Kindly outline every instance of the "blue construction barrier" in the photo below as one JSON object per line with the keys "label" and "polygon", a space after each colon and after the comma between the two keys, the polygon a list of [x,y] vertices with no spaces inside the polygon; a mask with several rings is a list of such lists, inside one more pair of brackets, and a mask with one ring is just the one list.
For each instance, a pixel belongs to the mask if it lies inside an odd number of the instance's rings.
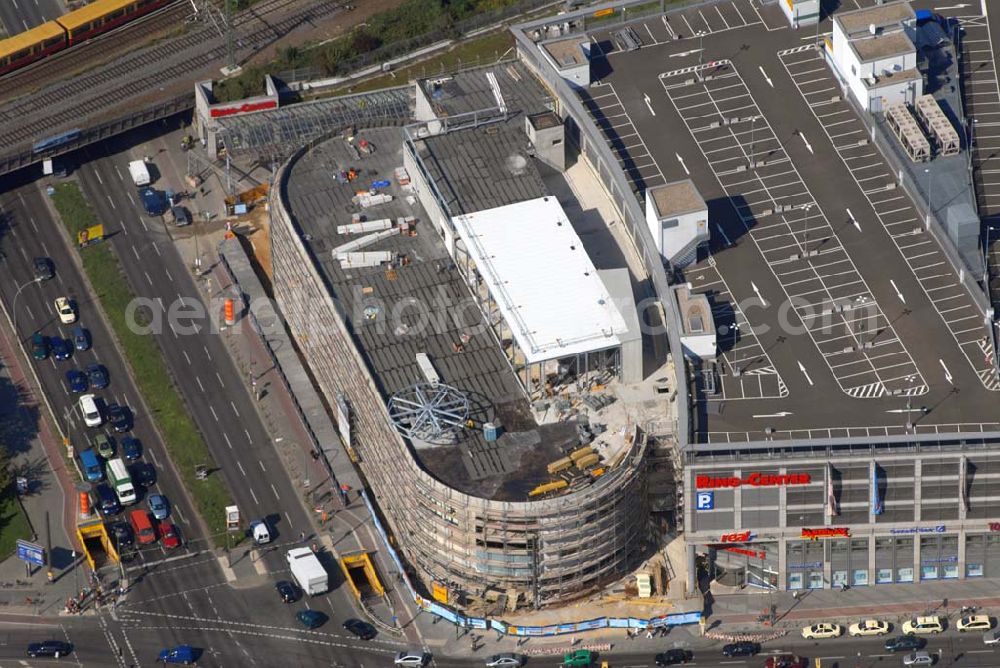
{"label": "blue construction barrier", "polygon": [[532,637],[540,637],[573,634],[605,628],[619,628],[642,629],[691,624],[698,623],[702,617],[701,611],[660,615],[649,619],[635,618],[615,618],[603,617],[555,625],[541,626],[516,626],[500,620],[470,617],[466,617],[452,608],[439,602],[426,599],[415,592],[403,567],[400,559],[382,526],[366,494],[363,490],[361,495],[372,517],[377,531],[412,599],[423,610],[464,628],[489,629],[505,635]]}

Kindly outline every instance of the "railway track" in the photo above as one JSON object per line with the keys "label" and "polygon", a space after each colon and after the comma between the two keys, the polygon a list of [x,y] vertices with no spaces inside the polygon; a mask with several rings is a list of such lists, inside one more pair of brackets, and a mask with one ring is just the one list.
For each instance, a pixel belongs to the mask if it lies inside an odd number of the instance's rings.
{"label": "railway track", "polygon": [[[214,25],[191,24],[186,33],[136,51],[128,51],[102,67],[73,78],[56,82],[0,106],[0,145],[13,150],[29,145],[36,140],[75,125],[83,125],[85,120],[122,106],[142,96],[154,94],[179,81],[186,81],[193,85],[195,75],[226,57],[226,44]],[[306,21],[322,19],[343,10],[346,3],[334,2],[305,3],[300,0],[265,0],[238,14],[235,18],[238,57],[242,60]],[[183,6],[191,13],[191,4],[184,2],[170,7]]]}

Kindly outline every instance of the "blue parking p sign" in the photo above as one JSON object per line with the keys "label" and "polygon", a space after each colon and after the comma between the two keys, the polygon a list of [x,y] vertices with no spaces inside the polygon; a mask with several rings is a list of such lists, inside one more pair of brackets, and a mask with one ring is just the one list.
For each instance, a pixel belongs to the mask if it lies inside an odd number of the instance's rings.
{"label": "blue parking p sign", "polygon": [[714,509],[714,492],[698,492],[696,495],[696,510],[710,510]]}

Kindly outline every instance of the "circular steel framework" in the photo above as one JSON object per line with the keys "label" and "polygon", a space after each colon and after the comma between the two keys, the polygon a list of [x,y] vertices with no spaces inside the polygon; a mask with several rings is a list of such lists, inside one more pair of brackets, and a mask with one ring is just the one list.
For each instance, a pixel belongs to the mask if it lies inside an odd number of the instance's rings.
{"label": "circular steel framework", "polygon": [[469,418],[469,399],[465,393],[452,386],[440,383],[417,383],[393,394],[388,403],[388,411],[395,427],[404,437],[429,443],[450,443],[455,433],[464,428]]}

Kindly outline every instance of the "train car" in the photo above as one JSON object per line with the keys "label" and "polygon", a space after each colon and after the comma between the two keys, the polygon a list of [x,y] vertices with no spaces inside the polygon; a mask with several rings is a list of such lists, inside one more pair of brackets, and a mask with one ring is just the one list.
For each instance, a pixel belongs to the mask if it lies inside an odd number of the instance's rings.
{"label": "train car", "polygon": [[50,21],[29,30],[5,39],[0,40],[0,75],[4,74],[67,47],[67,36],[64,28],[54,21]]}
{"label": "train car", "polygon": [[168,4],[174,0],[98,0],[55,20],[65,29],[68,43],[71,46],[108,31]]}

